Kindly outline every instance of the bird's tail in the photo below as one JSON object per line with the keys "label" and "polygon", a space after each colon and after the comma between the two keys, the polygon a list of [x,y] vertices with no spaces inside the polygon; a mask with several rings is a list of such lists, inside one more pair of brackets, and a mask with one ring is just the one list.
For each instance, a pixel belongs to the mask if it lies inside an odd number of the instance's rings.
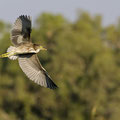
{"label": "bird's tail", "polygon": [[12,60],[16,60],[18,57],[15,52],[14,52],[16,48],[14,46],[10,46],[7,50],[7,53],[3,53],[5,54],[0,55],[0,58],[4,58],[7,57]]}
{"label": "bird's tail", "polygon": [[7,57],[12,60],[15,60],[19,57],[12,52],[8,52],[3,54],[2,55],[1,53],[0,58],[4,58]]}
{"label": "bird's tail", "polygon": [[9,53],[8,58],[11,60],[16,60],[18,57],[15,52],[16,51],[16,47],[12,46],[11,46],[7,49],[7,53]]}

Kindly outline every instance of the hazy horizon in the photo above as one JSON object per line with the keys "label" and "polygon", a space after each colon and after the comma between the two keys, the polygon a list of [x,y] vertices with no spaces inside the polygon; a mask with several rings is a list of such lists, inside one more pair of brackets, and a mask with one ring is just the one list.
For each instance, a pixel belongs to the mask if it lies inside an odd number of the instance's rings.
{"label": "hazy horizon", "polygon": [[53,0],[49,1],[45,0],[44,1],[38,0],[35,1],[31,0],[32,1],[25,0],[27,1],[22,0],[18,1],[14,0],[10,1],[4,0],[5,1],[1,1],[0,8],[0,19],[7,22],[13,23],[16,18],[17,17],[22,14],[26,14],[32,16],[33,21],[34,21],[36,17],[40,14],[44,12],[59,13],[63,15],[68,19],[72,21],[76,19],[77,14],[77,10],[80,9],[84,10],[88,12],[93,15],[98,14],[102,15],[103,19],[103,24],[106,25],[114,23],[114,25],[117,21],[120,15],[119,8],[120,10],[119,3],[120,5],[120,1],[119,0],[113,1],[108,0],[104,1],[104,0],[99,1],[93,0],[68,0],[64,1],[64,0],[59,1]]}

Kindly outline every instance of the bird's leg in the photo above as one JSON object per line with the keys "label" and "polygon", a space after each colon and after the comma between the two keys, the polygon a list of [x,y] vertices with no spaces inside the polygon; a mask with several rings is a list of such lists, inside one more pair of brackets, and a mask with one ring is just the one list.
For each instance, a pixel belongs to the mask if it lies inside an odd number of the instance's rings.
{"label": "bird's leg", "polygon": [[8,52],[6,53],[5,53],[1,55],[0,54],[0,58],[10,57],[11,56],[16,54],[12,52]]}

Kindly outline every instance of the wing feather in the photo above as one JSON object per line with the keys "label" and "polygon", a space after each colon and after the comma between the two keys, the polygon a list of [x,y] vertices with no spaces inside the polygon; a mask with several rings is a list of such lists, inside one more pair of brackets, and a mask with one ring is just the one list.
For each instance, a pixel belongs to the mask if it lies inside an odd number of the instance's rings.
{"label": "wing feather", "polygon": [[30,16],[26,16],[23,15],[19,16],[15,22],[11,31],[11,39],[12,43],[16,46],[18,46],[23,42],[30,42],[31,27],[31,21]]}
{"label": "wing feather", "polygon": [[40,85],[48,88],[53,89],[57,88],[57,87],[53,81],[52,81],[50,77],[47,73],[45,69],[44,69],[40,63],[38,58],[36,54],[28,54],[24,55],[19,55],[18,62],[19,60],[19,64],[24,73],[26,74],[29,79]]}

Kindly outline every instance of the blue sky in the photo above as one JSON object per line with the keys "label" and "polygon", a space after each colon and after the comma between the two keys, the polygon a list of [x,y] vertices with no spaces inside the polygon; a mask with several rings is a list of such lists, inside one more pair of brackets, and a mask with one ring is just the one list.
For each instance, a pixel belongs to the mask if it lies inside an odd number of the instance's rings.
{"label": "blue sky", "polygon": [[87,11],[93,15],[96,14],[101,14],[103,17],[103,24],[106,25],[114,23],[116,23],[118,18],[119,18],[120,14],[120,0],[1,0],[0,3],[0,19],[1,19],[5,21],[9,21],[7,22],[13,23],[18,16],[22,14],[27,14],[32,16],[33,20],[34,21],[37,16],[43,12],[60,13],[64,15],[67,18],[73,21],[74,20],[76,19],[78,9],[81,9]]}

